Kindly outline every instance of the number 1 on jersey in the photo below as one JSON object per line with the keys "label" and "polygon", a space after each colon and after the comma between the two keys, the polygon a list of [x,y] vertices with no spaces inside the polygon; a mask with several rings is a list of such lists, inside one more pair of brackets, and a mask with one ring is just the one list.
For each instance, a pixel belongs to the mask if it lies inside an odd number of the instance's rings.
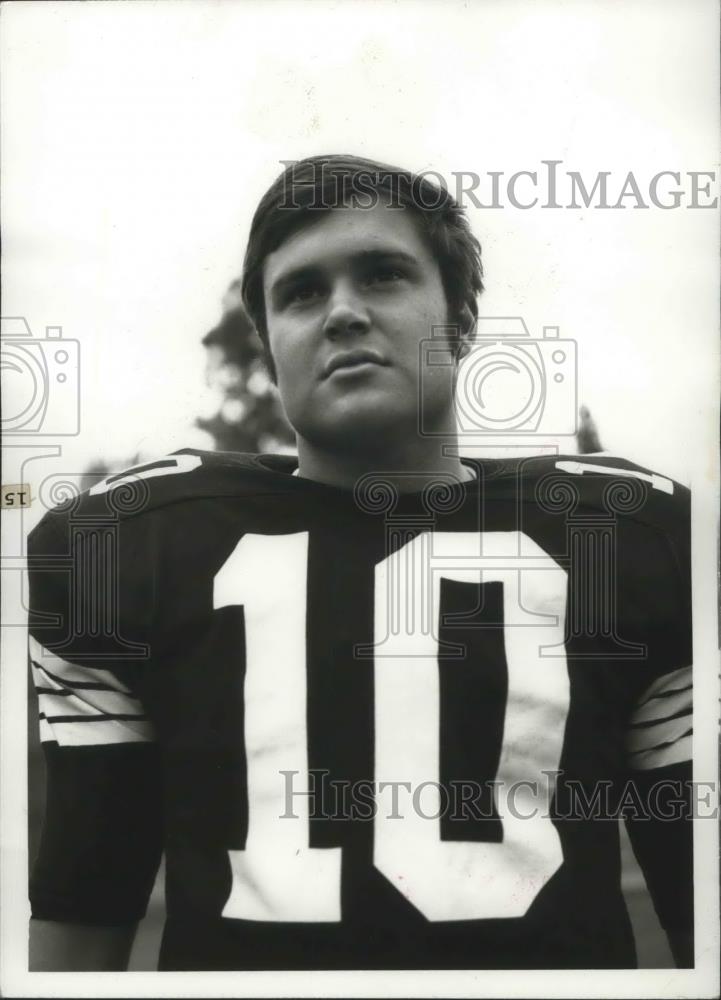
{"label": "number 1 on jersey", "polygon": [[[245,715],[244,723],[248,794],[248,830],[245,850],[231,850],[232,888],[222,916],[252,920],[323,922],[340,920],[340,848],[320,849],[309,847],[308,799],[303,793],[309,790],[308,744],[306,714],[306,592],[308,533],[288,535],[245,535],[216,576],[214,587],[214,607],[243,604],[246,636]],[[299,794],[294,799],[293,818],[286,815],[284,771],[294,772],[294,785]]]}

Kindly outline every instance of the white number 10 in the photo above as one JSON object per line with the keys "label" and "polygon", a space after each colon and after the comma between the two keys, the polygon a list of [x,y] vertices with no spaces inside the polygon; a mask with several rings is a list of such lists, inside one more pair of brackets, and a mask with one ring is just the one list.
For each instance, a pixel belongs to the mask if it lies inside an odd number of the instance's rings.
{"label": "white number 10", "polygon": [[[410,782],[413,789],[424,785],[423,814],[407,806],[397,819],[378,799],[374,827],[374,865],[428,920],[435,921],[520,917],[563,861],[559,836],[549,817],[548,773],[558,770],[569,703],[569,683],[563,647],[566,599],[566,572],[529,537],[517,532],[424,532],[376,565],[374,672],[376,790],[385,782]],[[244,535],[215,578],[213,607],[244,606],[246,648],[245,731],[249,815],[246,849],[229,851],[233,883],[222,916],[249,920],[323,922],[341,920],[340,887],[341,848],[310,848],[307,796],[293,794],[293,818],[288,817],[282,771],[294,772],[293,793],[310,791],[306,713],[306,612],[308,532],[283,535]],[[503,585],[504,637],[508,674],[508,695],[498,775],[479,776],[479,780],[496,780],[496,808],[504,829],[502,843],[441,842],[439,821],[424,817],[439,814],[438,785],[440,775],[438,633],[442,578],[472,583],[499,582]],[[429,618],[431,628],[416,626]]]}

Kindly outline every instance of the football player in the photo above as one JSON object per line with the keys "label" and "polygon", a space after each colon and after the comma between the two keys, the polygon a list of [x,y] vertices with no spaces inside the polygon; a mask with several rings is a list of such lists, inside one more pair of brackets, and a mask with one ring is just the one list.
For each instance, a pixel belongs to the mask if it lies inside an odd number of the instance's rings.
{"label": "football player", "polygon": [[164,852],[167,917],[160,958],[161,969],[624,968],[636,964],[632,931],[620,886],[619,817],[624,819],[679,965],[693,964],[691,825],[688,801],[691,716],[689,497],[686,488],[623,460],[593,455],[483,461],[459,456],[454,403],[457,367],[472,345],[482,281],[480,250],[460,206],[430,179],[355,157],[328,155],[291,164],[263,197],[252,223],[243,274],[243,301],[265,345],[270,369],[297,437],[298,457],[184,451],[108,478],[45,517],[30,537],[30,647],[48,779],[45,825],[31,880],[31,962],[34,969],[122,969]]}

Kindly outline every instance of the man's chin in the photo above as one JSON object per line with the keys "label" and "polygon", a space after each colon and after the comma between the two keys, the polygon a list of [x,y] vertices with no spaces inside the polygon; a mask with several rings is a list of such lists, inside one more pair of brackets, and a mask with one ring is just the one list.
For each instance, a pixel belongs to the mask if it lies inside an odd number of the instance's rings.
{"label": "man's chin", "polygon": [[378,455],[405,449],[420,438],[454,438],[457,433],[454,410],[443,400],[419,413],[419,400],[401,392],[379,391],[370,389],[366,391],[350,392],[341,397],[323,400],[311,411],[307,410],[302,420],[292,421],[297,433],[317,447],[338,452],[353,452]]}
{"label": "man's chin", "polygon": [[398,438],[407,440],[418,433],[418,412],[403,411],[397,406],[383,404],[377,400],[368,400],[363,403],[354,405],[352,409],[345,407],[334,407],[326,409],[321,418],[296,429],[305,439],[319,447],[335,450],[370,452],[384,451]]}

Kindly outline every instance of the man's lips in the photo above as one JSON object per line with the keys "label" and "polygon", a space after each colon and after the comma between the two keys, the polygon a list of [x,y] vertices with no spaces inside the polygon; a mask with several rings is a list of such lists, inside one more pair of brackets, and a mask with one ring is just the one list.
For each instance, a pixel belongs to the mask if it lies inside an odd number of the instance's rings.
{"label": "man's lips", "polygon": [[338,353],[329,359],[323,371],[323,378],[327,378],[334,372],[340,369],[355,367],[364,364],[369,363],[382,366],[387,364],[380,354],[370,349],[356,349],[350,351]]}

